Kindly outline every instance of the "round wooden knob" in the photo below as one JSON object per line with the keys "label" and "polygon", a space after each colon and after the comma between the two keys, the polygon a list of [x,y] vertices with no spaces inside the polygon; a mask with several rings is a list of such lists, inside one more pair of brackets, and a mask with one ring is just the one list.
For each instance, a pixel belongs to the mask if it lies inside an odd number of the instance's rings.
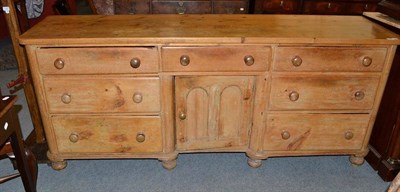
{"label": "round wooden knob", "polygon": [[281,134],[282,139],[286,140],[290,138],[291,135],[290,134],[288,131],[283,131]]}
{"label": "round wooden knob", "polygon": [[186,118],[186,114],[183,112],[182,111],[179,115],[179,117],[181,120],[185,120]]}
{"label": "round wooden knob", "polygon": [[131,67],[134,68],[139,68],[141,63],[140,59],[138,58],[132,58],[130,62]]}
{"label": "round wooden knob", "polygon": [[344,136],[346,140],[351,140],[354,136],[354,134],[350,131],[346,131],[348,132],[345,132]]}
{"label": "round wooden knob", "polygon": [[65,64],[65,61],[61,58],[57,58],[54,62],[54,64],[55,68],[59,69],[63,69]]}
{"label": "round wooden knob", "polygon": [[136,103],[141,103],[143,99],[143,97],[141,93],[137,92],[133,94],[133,101]]}
{"label": "round wooden knob", "polygon": [[65,104],[69,104],[72,100],[71,95],[70,95],[67,93],[63,94],[61,97],[61,101]]}
{"label": "round wooden knob", "polygon": [[249,66],[253,65],[255,61],[253,56],[249,55],[248,55],[244,57],[244,61],[247,66]]}
{"label": "round wooden knob", "polygon": [[296,56],[294,57],[293,57],[291,61],[293,65],[293,66],[297,67],[301,65],[302,64],[302,60],[301,57],[297,56]]}
{"label": "round wooden knob", "polygon": [[365,97],[365,93],[362,91],[356,91],[354,95],[355,99],[357,100],[361,100]]}
{"label": "round wooden knob", "polygon": [[289,99],[292,101],[297,101],[299,98],[299,93],[295,91],[292,91],[289,95]]}
{"label": "round wooden knob", "polygon": [[180,62],[182,66],[186,66],[189,65],[190,61],[190,57],[186,55],[182,55],[180,58]]}
{"label": "round wooden knob", "polygon": [[136,136],[136,141],[140,143],[144,142],[146,138],[145,139],[145,134],[141,133],[138,133]]}
{"label": "round wooden knob", "polygon": [[69,137],[69,140],[73,143],[75,143],[79,141],[79,134],[77,133],[71,133]]}
{"label": "round wooden knob", "polygon": [[366,56],[366,58],[365,56],[362,60],[362,65],[366,67],[370,66],[372,63],[372,58]]}

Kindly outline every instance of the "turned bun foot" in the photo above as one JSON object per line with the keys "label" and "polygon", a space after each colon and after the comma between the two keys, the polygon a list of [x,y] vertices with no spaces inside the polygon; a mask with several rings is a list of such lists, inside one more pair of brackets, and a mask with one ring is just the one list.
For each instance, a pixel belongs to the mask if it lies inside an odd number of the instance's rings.
{"label": "turned bun foot", "polygon": [[364,157],[351,156],[350,155],[349,160],[352,164],[354,166],[361,166],[364,162],[364,160],[365,162]]}
{"label": "turned bun foot", "polygon": [[67,165],[67,161],[63,160],[65,161],[61,161],[51,162],[51,167],[55,170],[60,171],[64,169],[65,169],[65,168]]}
{"label": "turned bun foot", "polygon": [[163,168],[166,168],[164,169],[171,171],[169,170],[173,170],[177,165],[177,163],[176,159],[172,160],[163,160],[162,163]]}
{"label": "turned bun foot", "polygon": [[248,165],[253,168],[257,168],[261,166],[262,164],[262,160],[257,160],[249,158],[248,161]]}

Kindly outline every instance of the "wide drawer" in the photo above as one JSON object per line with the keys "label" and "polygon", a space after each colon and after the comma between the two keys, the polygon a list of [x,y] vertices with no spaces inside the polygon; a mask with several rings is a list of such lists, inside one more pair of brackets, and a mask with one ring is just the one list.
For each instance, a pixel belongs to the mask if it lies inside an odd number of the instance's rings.
{"label": "wide drawer", "polygon": [[43,74],[112,74],[135,73],[157,73],[159,68],[158,65],[158,52],[156,48],[152,47],[111,47],[109,48],[103,47],[101,48],[43,48],[36,51],[40,72]]}
{"label": "wide drawer", "polygon": [[62,116],[56,115],[51,118],[59,152],[62,153],[145,153],[162,152],[162,147],[161,124],[160,118],[156,116],[152,117],[117,116]]}
{"label": "wide drawer", "polygon": [[329,47],[277,47],[276,54],[273,63],[273,71],[321,71],[323,72],[328,71],[340,72],[353,71],[382,71],[386,54],[386,48],[351,48]]}
{"label": "wide drawer", "polygon": [[303,150],[341,150],[345,149],[350,150],[358,150],[362,147],[365,137],[366,131],[368,127],[370,115],[368,114],[268,114],[266,131],[264,135],[263,150],[270,150],[292,151]]}
{"label": "wide drawer", "polygon": [[263,46],[240,46],[236,47],[162,47],[162,65],[163,71],[175,71],[179,72],[186,71],[208,71],[212,72],[235,71],[263,71],[267,70],[271,59],[271,48]]}
{"label": "wide drawer", "polygon": [[272,78],[270,101],[270,109],[275,110],[308,110],[329,109],[334,110],[357,109],[371,109],[374,102],[377,88],[380,80],[380,76],[351,75],[298,75],[294,76],[286,75],[274,75]]}
{"label": "wide drawer", "polygon": [[246,0],[236,0],[226,1],[222,0],[218,1],[214,0],[213,3],[213,13],[218,14],[241,14],[248,13],[248,1]]}
{"label": "wide drawer", "polygon": [[102,77],[80,76],[78,77],[45,77],[43,80],[46,94],[48,109],[50,113],[96,113],[119,112],[155,113],[160,111],[160,95],[159,78],[155,77],[144,77],[140,78],[128,77]]}
{"label": "wide drawer", "polygon": [[163,0],[159,0],[157,1],[153,1],[152,4],[152,12],[155,14],[208,14],[212,13],[212,5],[211,1],[207,0],[189,1],[177,1]]}

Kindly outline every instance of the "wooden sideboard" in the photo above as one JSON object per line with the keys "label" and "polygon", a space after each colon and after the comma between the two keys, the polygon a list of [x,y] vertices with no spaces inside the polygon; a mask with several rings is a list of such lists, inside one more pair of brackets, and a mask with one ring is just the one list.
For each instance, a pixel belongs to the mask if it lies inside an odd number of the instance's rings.
{"label": "wooden sideboard", "polygon": [[368,150],[368,143],[393,58],[400,36],[360,16],[262,15],[116,15],[112,16],[50,16],[21,36],[20,43],[26,46],[49,148],[48,155],[54,169],[65,169],[67,159],[132,158],[158,158],[168,170],[174,168],[178,154],[204,152],[244,152],[249,158],[249,166],[259,167],[263,159],[276,156],[333,155],[349,155],[352,164],[361,165]]}
{"label": "wooden sideboard", "polygon": [[254,13],[279,14],[302,14],[335,15],[360,15],[366,11],[375,11],[380,0],[255,0]]}
{"label": "wooden sideboard", "polygon": [[249,12],[249,0],[106,0],[108,1],[100,0],[91,0],[96,13],[109,15],[112,14],[212,14],[210,13],[219,14],[241,14]]}

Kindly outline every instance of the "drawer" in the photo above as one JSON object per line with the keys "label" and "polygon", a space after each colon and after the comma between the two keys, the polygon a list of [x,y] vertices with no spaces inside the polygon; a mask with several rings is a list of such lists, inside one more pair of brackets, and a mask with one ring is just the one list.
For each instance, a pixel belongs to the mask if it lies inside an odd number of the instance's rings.
{"label": "drawer", "polygon": [[120,1],[114,1],[114,13],[117,14],[146,14],[150,13],[150,0],[139,0],[141,1],[133,0],[122,0],[124,1],[118,0]]}
{"label": "drawer", "polygon": [[294,76],[286,75],[276,75],[272,77],[270,101],[270,109],[275,110],[309,110],[328,109],[335,110],[358,109],[371,109],[374,102],[377,88],[380,80],[380,76],[344,75],[298,75]]}
{"label": "drawer", "polygon": [[370,117],[369,114],[268,114],[266,131],[265,131],[263,143],[263,149],[266,150],[292,151],[311,150],[315,151],[318,150],[357,150],[361,149],[364,140]]}
{"label": "drawer", "polygon": [[366,11],[375,11],[377,6],[378,2],[374,1],[368,2],[346,2],[324,1],[310,1],[306,0],[304,3],[304,7],[303,7],[305,15],[306,14],[326,14],[347,15],[357,15],[361,14]]}
{"label": "drawer", "polygon": [[156,48],[152,47],[137,47],[133,48],[129,47],[113,47],[107,48],[103,47],[101,48],[43,48],[36,51],[40,72],[43,74],[111,74],[134,73],[158,73],[158,52]]}
{"label": "drawer", "polygon": [[162,152],[161,122],[159,117],[145,117],[123,116],[62,116],[56,115],[51,118],[53,125],[54,132],[57,142],[57,146],[60,153],[145,153]]}
{"label": "drawer", "polygon": [[261,8],[262,13],[266,13],[267,14],[271,13],[278,14],[290,14],[297,13],[299,12],[300,2],[301,1],[295,0],[264,0],[262,4],[262,10]]}
{"label": "drawer", "polygon": [[155,113],[160,112],[160,91],[159,78],[153,77],[142,78],[124,77],[119,78],[107,77],[100,77],[81,76],[77,77],[45,77],[43,81],[46,94],[48,108],[50,113],[96,113],[119,112]]}
{"label": "drawer", "polygon": [[326,71],[337,72],[344,71],[342,72],[361,71],[382,71],[386,54],[386,48],[351,48],[329,47],[278,47],[276,51],[276,55],[273,62],[273,71],[320,71],[324,72]]}
{"label": "drawer", "polygon": [[262,46],[240,46],[236,47],[162,47],[162,65],[163,71],[174,71],[178,72],[187,71],[208,71],[212,72],[231,71],[263,71],[267,70],[271,59],[271,48]]}
{"label": "drawer", "polygon": [[243,14],[248,13],[248,1],[246,0],[242,0],[224,1],[216,1],[214,0],[213,3],[213,13],[218,14]]}
{"label": "drawer", "polygon": [[208,14],[212,13],[212,5],[211,1],[206,0],[194,1],[164,1],[161,0],[157,1],[153,1],[152,4],[152,10],[153,14]]}

